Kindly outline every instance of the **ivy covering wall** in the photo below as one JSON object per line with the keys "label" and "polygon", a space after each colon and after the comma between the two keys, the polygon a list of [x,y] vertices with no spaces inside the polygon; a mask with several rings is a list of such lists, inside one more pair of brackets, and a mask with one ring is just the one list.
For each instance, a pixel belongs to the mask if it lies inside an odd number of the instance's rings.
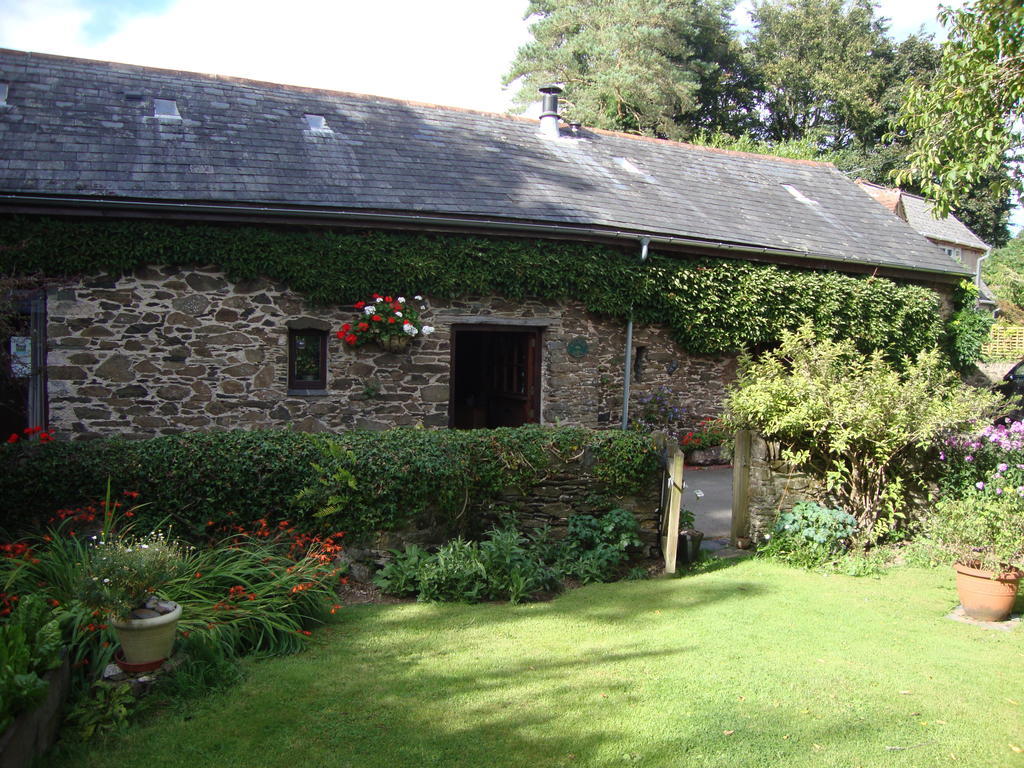
{"label": "ivy covering wall", "polygon": [[636,321],[667,326],[681,347],[693,354],[712,355],[775,342],[784,329],[796,329],[809,318],[818,329],[836,338],[852,338],[864,352],[879,348],[894,359],[936,345],[944,336],[939,297],[929,288],[873,277],[861,277],[728,259],[668,257],[655,253],[641,266],[637,250],[563,241],[399,232],[315,230],[255,226],[180,224],[140,220],[78,220],[35,217],[0,218],[0,269],[6,274],[64,277],[102,273],[126,273],[143,264],[218,265],[234,280],[264,276],[284,283],[316,303],[351,303],[376,291],[428,295],[445,300],[470,295],[499,295],[514,300],[529,296],[551,300],[578,299],[592,312],[625,320],[633,308]]}

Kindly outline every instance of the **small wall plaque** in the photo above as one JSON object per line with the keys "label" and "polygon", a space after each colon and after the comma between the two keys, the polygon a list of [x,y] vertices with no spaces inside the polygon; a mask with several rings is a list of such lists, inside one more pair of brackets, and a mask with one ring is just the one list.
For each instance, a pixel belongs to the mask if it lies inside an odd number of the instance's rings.
{"label": "small wall plaque", "polygon": [[589,351],[587,340],[582,337],[577,337],[568,342],[567,350],[569,355],[574,358],[583,358]]}

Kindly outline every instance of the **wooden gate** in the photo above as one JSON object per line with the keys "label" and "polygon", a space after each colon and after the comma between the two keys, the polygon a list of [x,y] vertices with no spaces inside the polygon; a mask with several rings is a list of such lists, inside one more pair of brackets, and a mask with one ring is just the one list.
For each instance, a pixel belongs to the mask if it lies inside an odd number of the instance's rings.
{"label": "wooden gate", "polygon": [[677,553],[679,534],[679,522],[683,496],[684,474],[684,455],[676,441],[671,439],[664,433],[656,433],[654,437],[660,454],[663,467],[661,496],[660,546],[664,557],[666,574],[676,573]]}

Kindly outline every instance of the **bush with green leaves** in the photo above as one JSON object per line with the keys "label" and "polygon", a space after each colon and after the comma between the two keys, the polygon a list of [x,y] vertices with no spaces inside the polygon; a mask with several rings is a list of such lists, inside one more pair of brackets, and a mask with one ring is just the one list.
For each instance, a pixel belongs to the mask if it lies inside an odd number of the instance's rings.
{"label": "bush with green leaves", "polygon": [[[177,535],[199,543],[262,520],[288,520],[310,530],[345,530],[350,538],[411,525],[440,526],[453,534],[474,532],[474,523],[495,497],[508,488],[528,489],[545,478],[553,463],[569,461],[594,477],[596,491],[612,498],[641,491],[660,469],[650,437],[635,432],[530,426],[489,430],[431,430],[400,428],[383,431],[355,430],[325,436],[280,429],[181,434],[136,441],[106,440],[26,446],[0,445],[0,492],[11,514],[6,524],[12,528],[46,524],[57,510],[76,508],[104,495],[107,475],[114,475],[114,496],[126,491],[140,494],[150,504],[136,512],[136,520],[149,531],[169,517]],[[595,459],[585,470],[583,456]]]}
{"label": "bush with green leaves", "polygon": [[738,379],[726,398],[727,418],[733,428],[751,430],[782,445],[782,458],[824,480],[827,489],[858,521],[858,536],[869,542],[899,534],[907,528],[907,497],[925,483],[921,470],[944,433],[962,428],[991,410],[999,399],[993,394],[965,386],[936,351],[922,353],[901,367],[890,364],[879,354],[864,356],[850,343],[817,338],[809,325],[797,332],[784,334],[780,347],[756,359],[749,355],[741,356]]}
{"label": "bush with green leaves", "polygon": [[765,546],[761,547],[760,554],[804,567],[816,567],[847,550],[857,529],[857,521],[853,516],[840,509],[831,509],[812,501],[802,501],[795,504],[791,510],[781,512],[776,522],[771,536]]}
{"label": "bush with green leaves", "polygon": [[563,542],[563,548],[556,567],[565,576],[574,578],[584,583],[611,581],[616,577],[622,565],[629,559],[629,549],[642,545],[638,535],[638,525],[636,519],[629,511],[619,508],[600,516],[577,514],[569,516],[567,534]]}
{"label": "bush with green leaves", "polygon": [[44,678],[45,673],[60,665],[62,640],[59,625],[51,607],[41,595],[27,595],[8,619],[0,623],[0,735],[17,715],[39,703],[46,694],[49,684]]}
{"label": "bush with green leaves", "polygon": [[478,602],[482,600],[506,600],[517,603],[539,593],[556,590],[567,576],[585,583],[608,580],[625,575],[623,570],[632,548],[640,545],[637,520],[628,510],[615,509],[601,516],[578,514],[570,517],[565,539],[555,539],[547,527],[524,536],[508,521],[491,529],[480,542],[456,538],[431,555],[413,544],[401,552],[393,552],[393,558],[375,577],[374,581],[386,593],[402,596],[417,595],[420,600],[438,602]]}

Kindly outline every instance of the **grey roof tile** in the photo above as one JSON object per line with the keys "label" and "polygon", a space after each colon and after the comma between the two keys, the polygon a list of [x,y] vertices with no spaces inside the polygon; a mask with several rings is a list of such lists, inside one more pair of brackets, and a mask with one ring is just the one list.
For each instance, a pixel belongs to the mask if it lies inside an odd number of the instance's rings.
{"label": "grey roof tile", "polygon": [[[0,191],[142,198],[146,199],[311,205],[355,211],[409,211],[472,216],[498,221],[580,225],[786,251],[805,256],[954,274],[965,271],[908,225],[889,214],[831,166],[713,150],[668,142],[584,129],[582,138],[543,139],[535,121],[363,96],[102,62],[0,50],[0,78],[11,84],[8,109],[0,111],[7,165],[0,164]],[[152,98],[175,99],[182,121],[152,118]],[[334,133],[316,136],[306,129],[304,114],[323,114]],[[125,101],[124,93],[141,93],[143,102]],[[795,187],[809,202],[798,200],[784,185]]]}

